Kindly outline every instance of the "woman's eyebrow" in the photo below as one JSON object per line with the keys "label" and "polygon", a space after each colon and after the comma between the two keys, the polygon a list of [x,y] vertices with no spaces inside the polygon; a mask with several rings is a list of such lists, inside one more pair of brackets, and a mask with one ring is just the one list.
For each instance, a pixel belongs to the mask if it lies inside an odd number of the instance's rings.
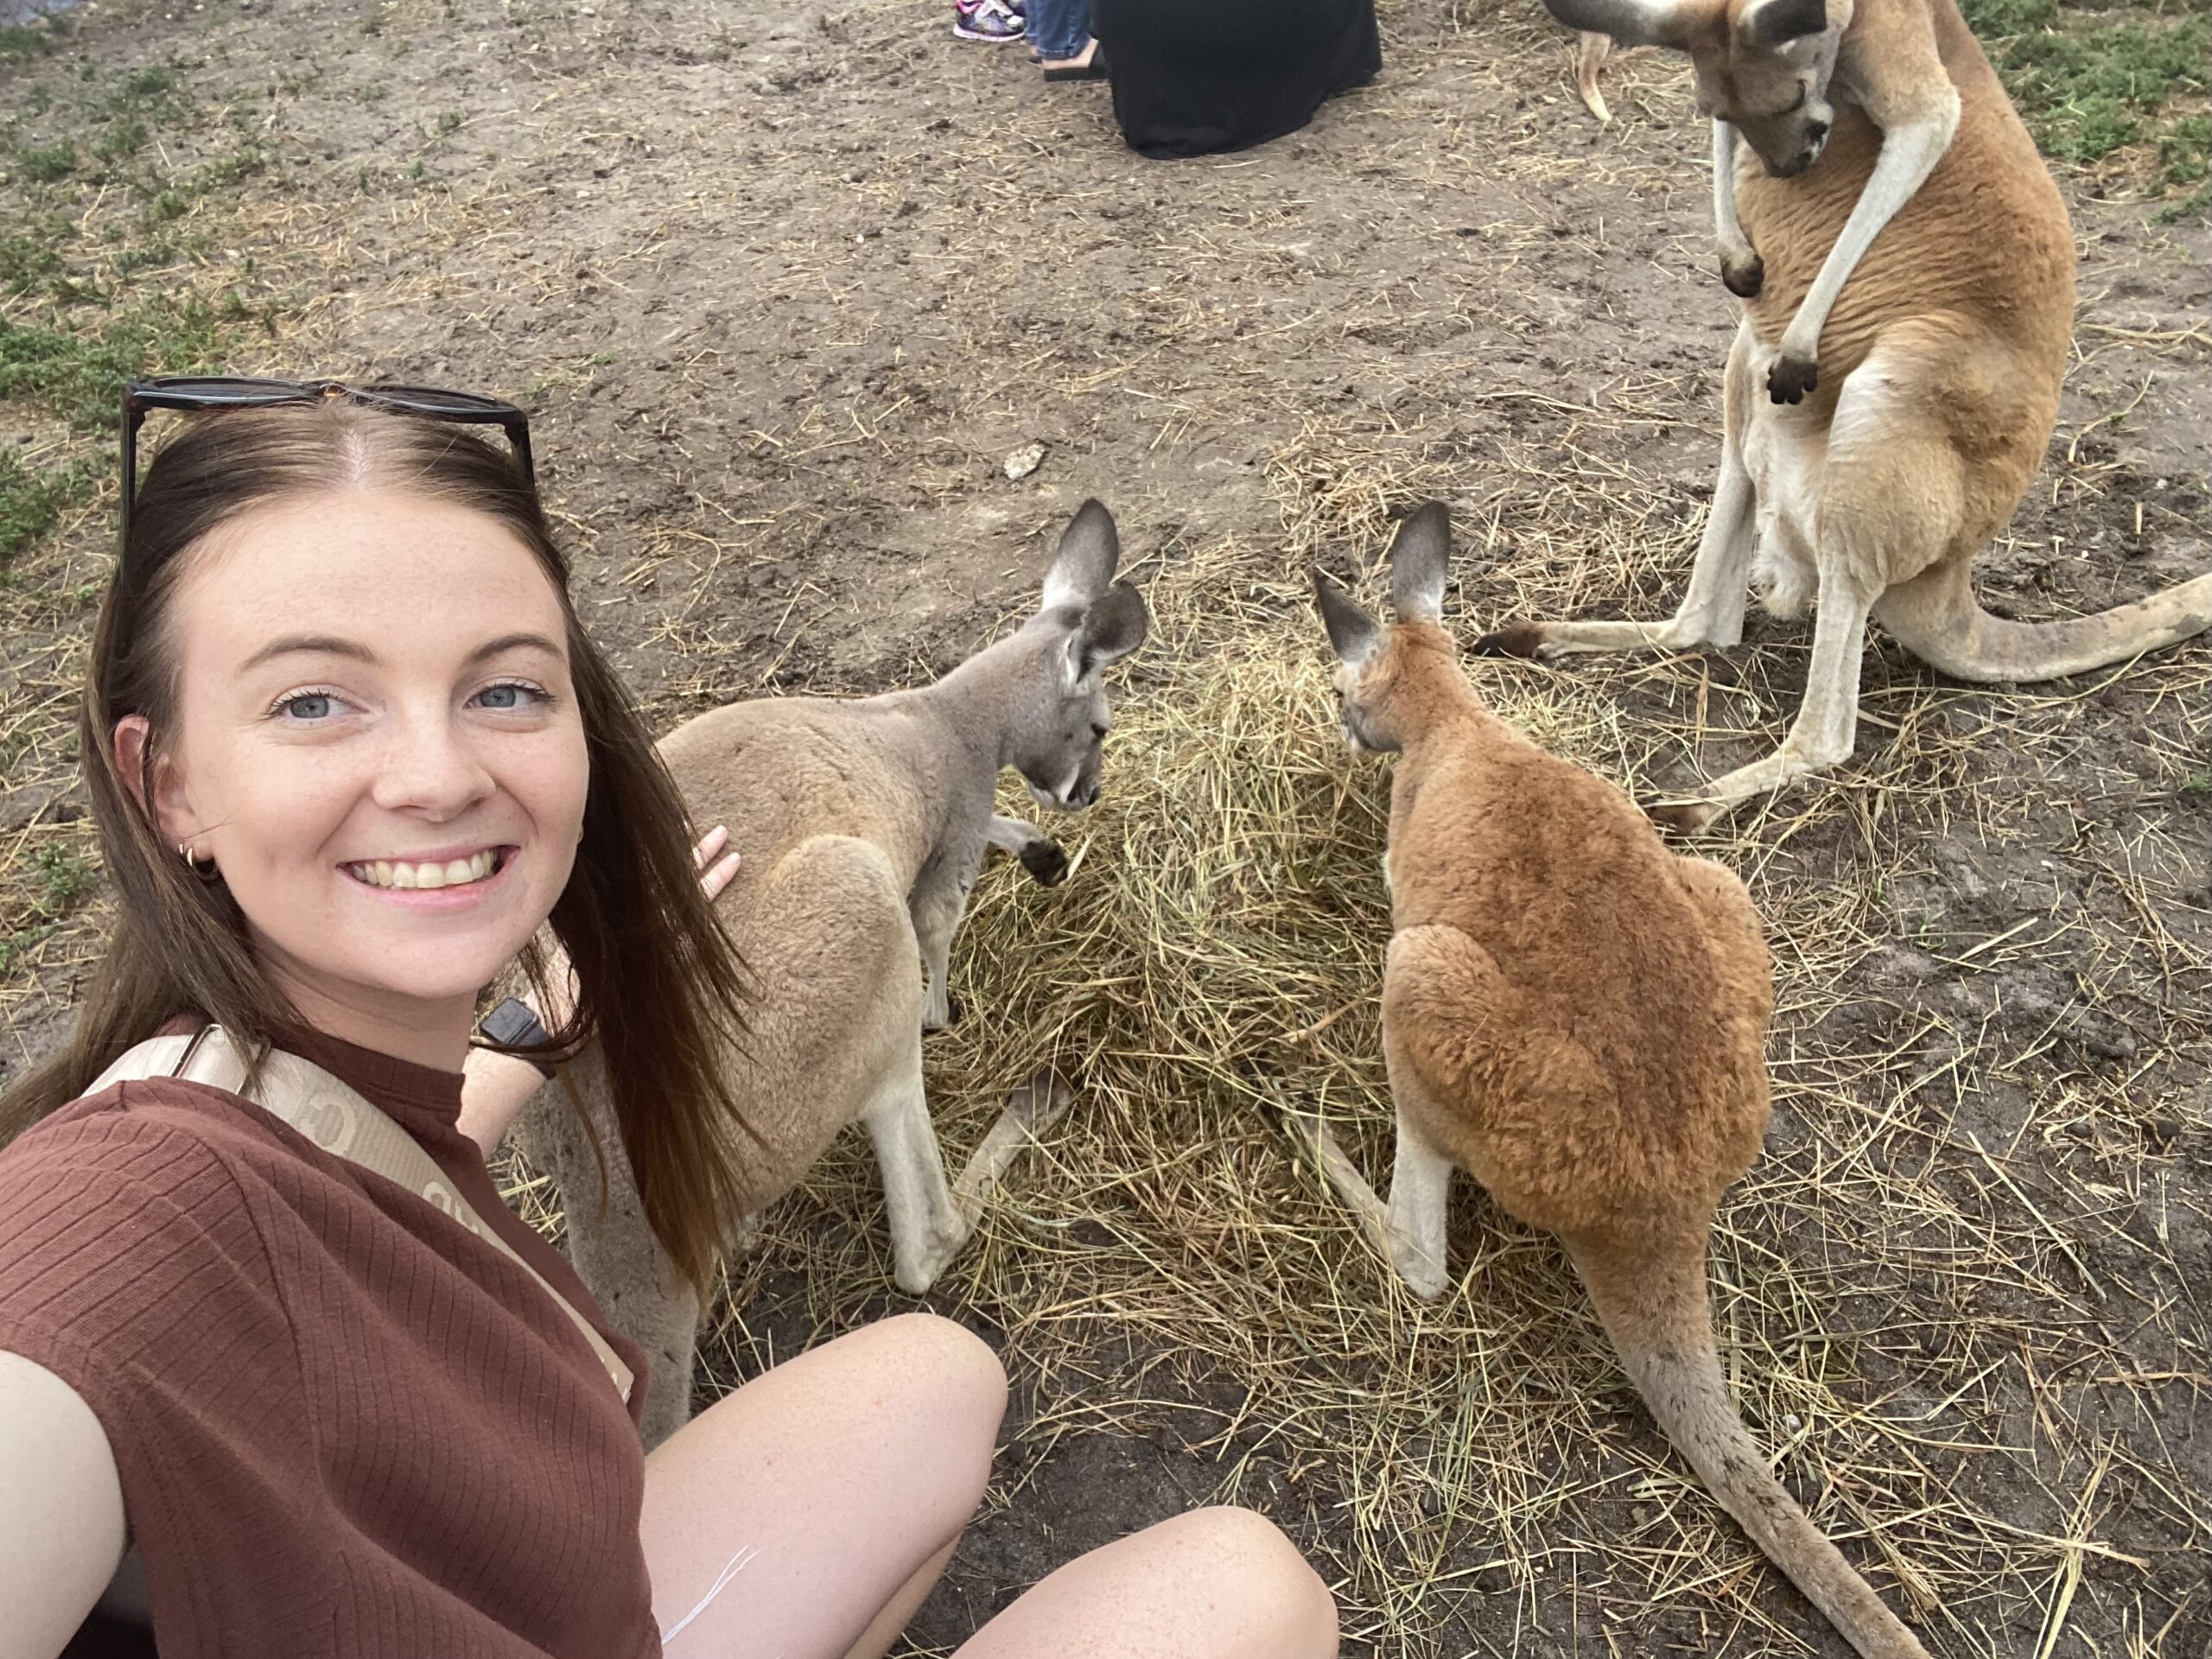
{"label": "woman's eyebrow", "polygon": [[373,664],[377,659],[373,652],[359,643],[332,636],[287,636],[277,639],[254,653],[241,666],[241,672],[283,655],[307,653],[340,656]]}
{"label": "woman's eyebrow", "polygon": [[556,657],[563,655],[562,647],[544,634],[524,632],[500,636],[480,645],[471,652],[467,660],[468,665],[474,665],[512,650],[534,648]]}

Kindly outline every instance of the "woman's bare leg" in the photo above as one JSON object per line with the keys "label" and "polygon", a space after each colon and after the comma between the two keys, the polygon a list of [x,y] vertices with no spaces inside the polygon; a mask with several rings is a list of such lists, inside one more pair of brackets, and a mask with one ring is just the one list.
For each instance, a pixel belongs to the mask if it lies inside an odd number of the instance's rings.
{"label": "woman's bare leg", "polygon": [[1338,1647],[1336,1611],[1330,1592],[1287,1537],[1267,1519],[1246,1510],[1217,1508],[1186,1513],[1084,1555],[1047,1576],[957,1649],[956,1659],[1029,1659],[1049,1653],[1055,1659],[1333,1659]]}
{"label": "woman's bare leg", "polygon": [[641,1535],[653,1586],[655,1610],[671,1659],[861,1659],[884,1652],[926,1595],[985,1490],[1007,1392],[1003,1371],[988,1347],[955,1323],[917,1313],[880,1321],[797,1357],[740,1389],[677,1432],[648,1458]]}

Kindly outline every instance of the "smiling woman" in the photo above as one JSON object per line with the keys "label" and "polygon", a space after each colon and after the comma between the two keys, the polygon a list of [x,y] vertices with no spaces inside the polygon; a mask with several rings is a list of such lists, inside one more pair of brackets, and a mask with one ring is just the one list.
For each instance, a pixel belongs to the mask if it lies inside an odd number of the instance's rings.
{"label": "smiling woman", "polygon": [[[334,399],[200,416],[149,469],[96,632],[82,743],[118,912],[113,938],[69,1048],[0,1104],[12,1141],[0,1154],[0,1655],[55,1653],[99,1597],[94,1630],[154,1631],[162,1653],[636,1653],[658,1645],[639,1519],[645,1486],[632,1415],[607,1376],[642,1370],[555,1253],[504,1209],[456,1116],[479,996],[518,954],[540,981],[550,976],[534,941],[548,923],[574,975],[553,1039],[619,1046],[620,1128],[661,1237],[691,1272],[711,1262],[738,1133],[710,1053],[743,1022],[743,970],[702,894],[682,806],[617,680],[575,620],[562,563],[524,468],[468,433]],[[162,1076],[78,1096],[134,1044],[213,1024],[245,1050],[300,1056],[403,1128],[449,1199],[436,1208],[382,1170],[329,1154],[248,1094]],[[453,1195],[496,1237],[454,1224]]]}
{"label": "smiling woman", "polygon": [[[162,1021],[190,1012],[258,1044],[298,1025],[413,1060],[452,1068],[464,1057],[474,998],[515,953],[542,979],[533,934],[546,921],[574,965],[578,995],[556,1039],[602,1036],[628,1099],[619,1116],[654,1224],[686,1273],[706,1272],[729,1190],[735,1135],[709,1039],[743,1020],[742,969],[694,880],[683,809],[619,680],[575,620],[564,566],[524,470],[470,434],[335,399],[199,416],[167,445],[135,493],[125,550],[99,621],[80,731],[107,870],[119,896],[117,935],[69,1047],[0,1103],[0,1140],[69,1100]],[[489,851],[497,868],[487,881],[406,901],[345,867],[367,861],[441,867]]]}
{"label": "smiling woman", "polygon": [[151,772],[150,801],[163,833],[220,874],[254,950],[300,1020],[327,1033],[449,1070],[460,1065],[476,997],[562,898],[582,834],[590,772],[559,593],[532,552],[498,522],[458,503],[353,492],[287,499],[246,514],[201,544],[175,596],[176,741],[149,757],[151,720],[134,712],[117,723],[118,766],[126,781]]}

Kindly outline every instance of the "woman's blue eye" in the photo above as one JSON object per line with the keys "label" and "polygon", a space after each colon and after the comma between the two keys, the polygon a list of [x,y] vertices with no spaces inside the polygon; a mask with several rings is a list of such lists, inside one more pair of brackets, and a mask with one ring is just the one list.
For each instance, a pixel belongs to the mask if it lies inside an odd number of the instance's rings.
{"label": "woman's blue eye", "polygon": [[292,719],[310,721],[327,718],[332,710],[333,700],[329,694],[317,692],[302,694],[289,698],[279,705],[281,711]]}
{"label": "woman's blue eye", "polygon": [[514,711],[527,706],[530,702],[543,701],[543,695],[533,688],[518,683],[509,683],[489,686],[478,694],[477,700],[481,707],[498,711]]}

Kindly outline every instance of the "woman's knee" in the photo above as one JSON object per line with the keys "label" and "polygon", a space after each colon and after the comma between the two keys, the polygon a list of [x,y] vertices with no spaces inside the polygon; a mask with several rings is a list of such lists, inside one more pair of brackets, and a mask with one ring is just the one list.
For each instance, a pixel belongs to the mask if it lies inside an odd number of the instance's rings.
{"label": "woman's knee", "polygon": [[1194,1510],[1160,1524],[1154,1531],[1173,1535],[1174,1550],[1236,1599],[1235,1617],[1252,1651],[1281,1656],[1281,1659],[1332,1659],[1338,1647],[1337,1610],[1331,1592],[1296,1545],[1269,1519],[1249,1509],[1221,1506]]}
{"label": "woman's knee", "polygon": [[864,1343],[869,1352],[868,1370],[896,1398],[918,1453],[942,1471],[941,1484],[959,1511],[955,1526],[963,1525],[988,1484],[995,1452],[1007,1401],[1008,1383],[1003,1366],[991,1346],[957,1323],[929,1313],[913,1313],[878,1321],[845,1340]]}
{"label": "woman's knee", "polygon": [[944,1409],[963,1421],[978,1426],[994,1441],[1007,1402],[1008,1381],[999,1356],[986,1342],[957,1322],[930,1313],[918,1312],[893,1316],[865,1327],[865,1333],[887,1351],[880,1357],[907,1388],[927,1389]]}
{"label": "woman's knee", "polygon": [[894,1341],[900,1385],[926,1394],[927,1433],[938,1439],[934,1456],[943,1458],[944,1511],[938,1519],[948,1540],[966,1527],[988,1488],[1008,1395],[1008,1380],[1000,1358],[988,1344],[957,1323],[933,1314],[916,1313],[880,1322],[887,1338]]}

